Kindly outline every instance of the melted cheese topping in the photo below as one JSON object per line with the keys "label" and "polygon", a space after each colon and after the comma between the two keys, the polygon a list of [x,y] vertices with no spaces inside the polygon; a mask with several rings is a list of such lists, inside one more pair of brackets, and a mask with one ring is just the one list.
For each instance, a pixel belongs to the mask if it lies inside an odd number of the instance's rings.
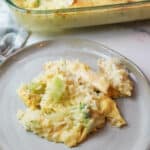
{"label": "melted cheese topping", "polygon": [[[110,60],[100,60],[99,65],[101,69],[101,72],[95,72],[86,64],[76,61],[63,60],[57,61],[49,62],[44,65],[44,71],[37,77],[27,84],[21,85],[18,91],[20,97],[27,107],[26,111],[20,110],[17,114],[18,118],[25,129],[34,133],[51,141],[64,143],[70,147],[75,146],[84,140],[90,133],[95,131],[100,128],[104,127],[107,120],[113,126],[117,127],[121,127],[126,124],[126,122],[119,112],[116,102],[112,99],[114,91],[118,92],[114,97],[130,96],[132,92],[132,83],[128,76],[128,74],[124,67],[117,62],[112,59]],[[111,92],[110,87],[114,87]]]}
{"label": "melted cheese topping", "polygon": [[53,9],[66,8],[70,6],[74,3],[74,0],[14,0],[15,4],[16,4],[21,7],[25,8],[36,9],[50,9],[48,8]]}

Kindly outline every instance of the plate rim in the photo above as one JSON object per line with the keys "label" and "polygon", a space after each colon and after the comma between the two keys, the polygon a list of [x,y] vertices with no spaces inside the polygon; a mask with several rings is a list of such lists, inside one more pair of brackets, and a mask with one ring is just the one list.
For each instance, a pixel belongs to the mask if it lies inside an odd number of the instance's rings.
{"label": "plate rim", "polygon": [[114,49],[110,48],[110,47],[103,44],[97,41],[87,39],[79,38],[56,38],[58,39],[44,40],[40,41],[29,45],[18,49],[16,50],[7,57],[0,55],[1,58],[2,56],[2,59],[0,63],[0,68],[3,65],[10,59],[16,55],[22,52],[23,51],[27,50],[33,47],[39,46],[43,47],[46,44],[50,44],[48,43],[55,41],[53,42],[60,41],[74,41],[72,40],[77,41],[88,42],[98,45],[109,52],[110,53],[117,55],[122,59],[126,60],[128,62],[137,70],[146,81],[148,85],[150,91],[150,82],[148,78],[139,66],[133,61],[122,54]]}

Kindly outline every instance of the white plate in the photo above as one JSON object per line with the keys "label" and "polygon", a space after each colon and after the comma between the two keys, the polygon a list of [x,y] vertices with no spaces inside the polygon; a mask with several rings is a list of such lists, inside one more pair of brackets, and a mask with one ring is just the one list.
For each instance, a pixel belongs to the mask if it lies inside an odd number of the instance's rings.
{"label": "white plate", "polygon": [[62,58],[69,59],[78,59],[88,64],[96,70],[96,62],[99,57],[119,57],[130,71],[135,83],[135,87],[134,96],[131,98],[126,98],[118,100],[119,106],[122,113],[128,123],[128,126],[121,129],[111,127],[108,125],[103,129],[101,129],[98,133],[94,134],[81,144],[74,148],[76,150],[150,150],[150,116],[149,118],[150,110],[150,89],[147,81],[143,74],[132,62],[115,52],[97,43],[90,41],[73,39],[69,40],[65,40],[58,40],[43,42],[33,45],[29,47],[25,48],[18,53],[10,57],[0,68],[0,135],[0,150],[66,150],[70,149],[63,144],[57,144],[50,142],[24,130],[22,126],[18,122],[16,118],[16,114],[17,110],[21,108],[25,108],[23,104],[20,100],[16,93],[16,89],[20,86],[21,83],[29,81],[40,72],[42,68],[42,64],[49,60],[53,60]]}

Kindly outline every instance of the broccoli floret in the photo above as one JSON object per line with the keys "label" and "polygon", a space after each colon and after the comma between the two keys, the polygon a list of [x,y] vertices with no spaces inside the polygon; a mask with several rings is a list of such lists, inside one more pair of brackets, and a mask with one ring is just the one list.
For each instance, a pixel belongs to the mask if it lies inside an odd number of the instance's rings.
{"label": "broccoli floret", "polygon": [[49,83],[47,87],[46,94],[48,99],[51,100],[58,102],[61,98],[63,95],[64,94],[66,85],[65,86],[65,81],[58,76],[55,76]]}
{"label": "broccoli floret", "polygon": [[30,92],[37,94],[43,94],[45,90],[45,86],[46,88],[45,84],[44,84],[40,82],[31,82],[30,85],[29,83],[27,87]]}

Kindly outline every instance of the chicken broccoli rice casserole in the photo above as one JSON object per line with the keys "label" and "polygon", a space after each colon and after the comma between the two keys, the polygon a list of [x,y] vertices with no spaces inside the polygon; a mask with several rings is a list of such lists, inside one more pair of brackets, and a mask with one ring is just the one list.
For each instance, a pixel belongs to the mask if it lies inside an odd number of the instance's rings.
{"label": "chicken broccoli rice casserole", "polygon": [[77,145],[87,138],[88,135],[93,132],[97,132],[100,128],[104,127],[108,121],[112,126],[119,127],[126,125],[126,121],[125,120],[120,113],[120,112],[114,99],[118,98],[132,96],[133,84],[129,76],[128,72],[124,66],[119,60],[115,58],[110,59],[102,59],[98,60],[98,71],[93,71],[88,65],[77,60],[60,60],[47,62],[44,66],[43,72],[32,80],[31,82],[22,85],[18,90],[18,94],[22,101],[23,101],[27,108],[26,110],[20,110],[17,112],[17,116],[20,122],[27,131],[30,131],[50,141],[59,143],[63,143],[70,147],[76,146]]}
{"label": "chicken broccoli rice casserole", "polygon": [[54,9],[68,8],[83,7],[93,6],[102,5],[110,5],[115,4],[124,3],[140,1],[142,0],[12,0],[16,5],[22,8],[33,9],[43,10]]}

